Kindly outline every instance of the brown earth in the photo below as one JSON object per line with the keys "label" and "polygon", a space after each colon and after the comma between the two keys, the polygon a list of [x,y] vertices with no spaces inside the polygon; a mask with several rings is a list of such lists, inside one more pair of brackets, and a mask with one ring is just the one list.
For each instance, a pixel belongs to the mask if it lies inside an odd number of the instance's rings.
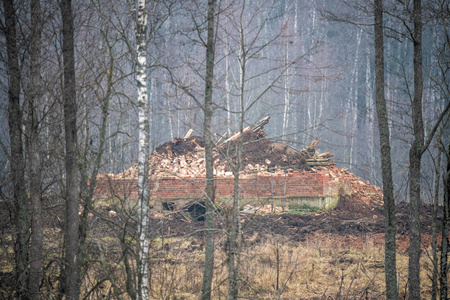
{"label": "brown earth", "polygon": [[[336,239],[358,248],[364,244],[365,239],[369,236],[374,237],[376,242],[380,247],[384,247],[384,218],[383,207],[377,202],[368,203],[353,196],[343,195],[336,208],[326,211],[298,213],[286,212],[270,214],[242,214],[242,229],[244,245],[246,242],[257,243],[264,242],[264,239],[274,235],[284,237],[291,241],[304,242],[311,239],[324,238]],[[152,222],[157,223],[164,219],[166,228],[170,228],[170,235],[174,237],[190,236],[194,235],[202,239],[202,230],[204,225],[203,221],[193,221],[175,214],[163,216],[159,214],[153,216]],[[399,203],[396,208],[398,240],[397,245],[399,253],[406,253],[409,246],[408,233],[408,226],[409,205],[405,203]],[[424,204],[421,208],[421,225],[423,237],[423,247],[429,247],[431,238],[432,207]],[[225,212],[220,212],[217,217],[217,226],[220,230],[226,222]],[[436,228],[440,231],[440,216]]]}
{"label": "brown earth", "polygon": [[[295,244],[314,245],[319,245],[323,242],[331,243],[338,249],[348,249],[363,250],[368,243],[381,251],[384,247],[384,219],[382,206],[376,202],[366,202],[354,196],[341,196],[340,202],[336,208],[326,211],[303,214],[286,212],[270,214],[242,214],[243,247],[261,245],[273,240],[273,237],[279,237],[278,241],[284,241]],[[187,214],[152,212],[149,225],[151,241],[162,241],[164,246],[170,247],[168,241],[184,240],[189,242],[188,251],[203,251],[204,243],[204,221],[193,221]],[[103,202],[87,220],[92,231],[92,238],[100,243],[106,237],[116,237],[115,226],[123,227],[131,236],[135,233],[136,225],[129,215],[119,210],[116,206]],[[409,206],[401,202],[397,207],[398,232],[397,241],[397,252],[401,254],[407,254],[409,246],[409,240],[407,235]],[[12,235],[13,226],[9,221],[8,210],[5,202],[0,202],[0,245],[5,248],[12,247],[11,239],[7,237]],[[430,206],[421,206],[422,245],[424,249],[430,246],[431,239],[430,235],[431,231],[432,211]],[[64,210],[60,207],[51,211],[46,212],[46,227],[52,232],[60,232],[62,225]],[[225,209],[217,213],[216,220],[218,247],[225,247],[223,230],[227,220],[227,213]],[[12,272],[0,272],[0,288],[9,288],[14,282]],[[104,246],[111,250],[108,255],[110,260],[119,260],[116,243],[111,242]],[[92,244],[91,255],[98,255],[97,242]],[[441,224],[439,220],[438,225],[439,232]]]}

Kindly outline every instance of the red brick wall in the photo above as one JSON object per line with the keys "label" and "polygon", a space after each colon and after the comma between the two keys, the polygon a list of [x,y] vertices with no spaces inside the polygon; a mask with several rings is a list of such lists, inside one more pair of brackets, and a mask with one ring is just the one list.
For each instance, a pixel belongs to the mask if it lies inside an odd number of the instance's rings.
{"label": "red brick wall", "polygon": [[[294,172],[286,174],[272,174],[271,176],[261,175],[242,175],[239,181],[242,198],[294,197],[316,197],[329,196],[337,192],[341,181],[333,181],[326,175],[318,173],[300,172]],[[199,177],[195,178],[189,177],[184,178],[172,177],[166,177],[150,181],[151,195],[153,197],[168,199],[191,198],[202,198],[205,186],[205,177]],[[117,195],[122,196],[126,195],[133,198],[137,198],[137,180],[115,179],[110,179],[103,177],[98,179],[98,183],[95,192],[96,196],[112,196]],[[220,177],[216,179],[216,193],[217,197],[224,197],[233,195],[234,183],[234,177]]]}

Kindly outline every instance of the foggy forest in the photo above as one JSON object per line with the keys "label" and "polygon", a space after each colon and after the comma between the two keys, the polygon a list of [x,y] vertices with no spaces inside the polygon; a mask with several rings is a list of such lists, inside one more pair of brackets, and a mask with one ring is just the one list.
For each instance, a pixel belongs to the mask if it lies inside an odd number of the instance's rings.
{"label": "foggy forest", "polygon": [[[0,299],[441,299],[447,299],[450,172],[450,0],[186,0],[0,0]],[[305,178],[306,193],[312,193],[314,179],[333,182],[320,198],[337,200],[330,207],[299,204],[301,186],[286,184],[288,176]],[[167,196],[160,191],[166,182],[176,182],[176,188],[168,187]],[[229,177],[229,194],[225,194],[223,185]],[[259,203],[249,194],[255,189]]]}

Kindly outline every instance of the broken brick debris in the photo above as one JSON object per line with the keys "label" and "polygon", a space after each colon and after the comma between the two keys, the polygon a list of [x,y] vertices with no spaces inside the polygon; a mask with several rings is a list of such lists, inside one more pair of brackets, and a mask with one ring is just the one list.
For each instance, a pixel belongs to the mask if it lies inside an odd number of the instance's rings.
{"label": "broken brick debris", "polygon": [[[329,152],[321,153],[317,152],[316,145],[320,142],[320,138],[312,142],[308,147],[299,151],[283,143],[276,142],[266,137],[263,127],[269,120],[268,116],[252,126],[247,127],[242,134],[243,147],[240,173],[244,174],[255,174],[263,176],[290,173],[297,171],[320,173],[331,178],[338,178],[346,182],[347,193],[358,196],[366,203],[376,201],[381,203],[382,199],[381,189],[358,177],[344,169],[337,168],[335,163],[329,158],[335,156]],[[185,138],[176,138],[157,147],[150,157],[150,176],[154,178],[170,177],[193,178],[206,176],[205,163],[205,155],[203,138],[199,136],[192,136],[192,130]],[[224,177],[232,176],[232,167],[237,161],[237,152],[240,133],[235,133],[215,147],[213,154],[215,176]],[[136,179],[138,175],[137,164],[119,174],[106,174],[98,175],[110,179]]]}

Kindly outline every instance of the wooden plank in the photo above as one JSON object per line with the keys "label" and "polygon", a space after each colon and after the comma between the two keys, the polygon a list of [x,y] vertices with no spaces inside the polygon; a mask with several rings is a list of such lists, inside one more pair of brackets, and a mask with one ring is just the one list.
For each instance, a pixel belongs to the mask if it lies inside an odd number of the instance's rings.
{"label": "wooden plank", "polygon": [[216,134],[216,135],[220,136],[220,137],[216,144],[220,144],[221,142],[227,138],[230,133],[230,130],[228,130],[222,135],[221,135],[217,133]]}
{"label": "wooden plank", "polygon": [[193,129],[189,129],[189,130],[185,136],[184,139],[186,139],[190,138],[192,134],[194,131]]}
{"label": "wooden plank", "polygon": [[[267,117],[263,118],[253,125],[247,127],[243,130],[242,134],[244,134],[250,131],[256,132],[257,130],[261,129],[269,122],[270,118],[268,115]],[[232,136],[225,140],[222,144],[225,144],[231,141],[237,140],[241,135],[241,133],[239,132],[235,132]]]}
{"label": "wooden plank", "polygon": [[320,141],[321,139],[320,137],[315,141],[311,142],[310,147],[309,145],[308,149],[315,149],[315,148]]}

